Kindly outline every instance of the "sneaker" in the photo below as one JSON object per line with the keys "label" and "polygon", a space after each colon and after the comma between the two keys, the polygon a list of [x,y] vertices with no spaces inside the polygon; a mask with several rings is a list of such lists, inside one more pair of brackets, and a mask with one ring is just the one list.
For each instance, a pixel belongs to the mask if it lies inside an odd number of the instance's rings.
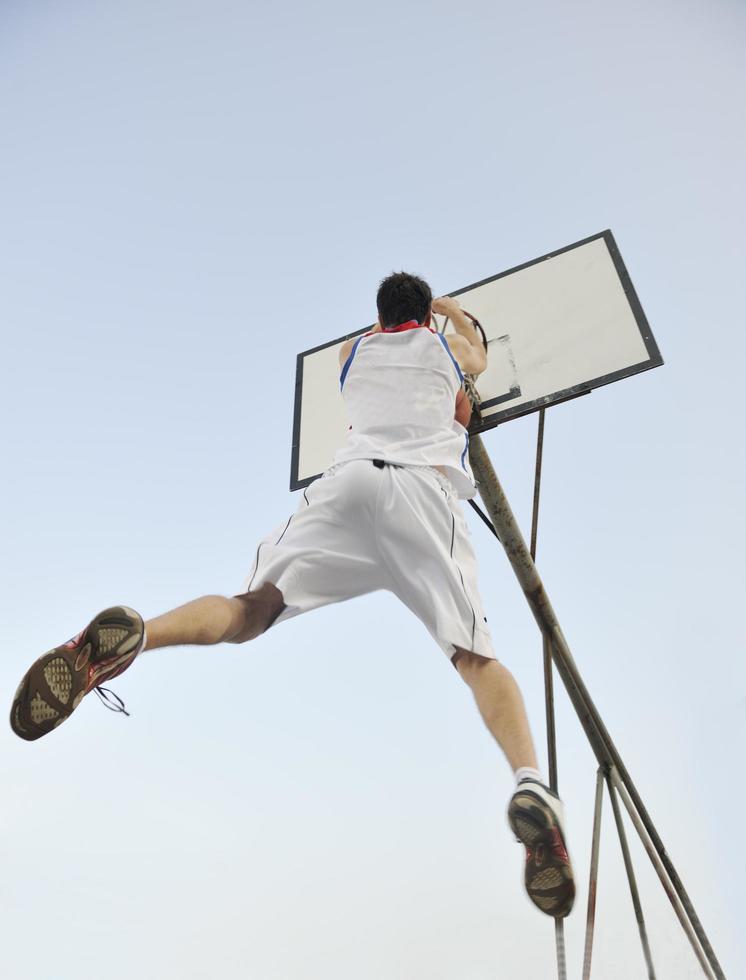
{"label": "sneaker", "polygon": [[557,795],[547,787],[536,781],[527,779],[521,781],[509,804],[508,811],[508,820],[517,839],[526,847],[525,885],[529,898],[543,912],[556,918],[562,918],[568,915],[572,908],[575,895],[575,888],[572,869],[565,842],[563,806]]}
{"label": "sneaker", "polygon": [[13,700],[10,721],[13,732],[27,740],[35,740],[56,728],[75,710],[84,696],[128,668],[142,648],[144,636],[143,619],[133,610],[122,605],[104,610],[76,637],[40,657],[25,675]]}

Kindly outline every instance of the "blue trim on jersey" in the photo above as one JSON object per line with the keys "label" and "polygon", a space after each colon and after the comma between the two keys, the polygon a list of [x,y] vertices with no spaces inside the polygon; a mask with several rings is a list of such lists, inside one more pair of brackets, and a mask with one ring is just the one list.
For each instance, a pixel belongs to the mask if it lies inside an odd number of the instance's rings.
{"label": "blue trim on jersey", "polygon": [[363,337],[360,337],[354,344],[348,357],[342,369],[340,377],[340,389],[342,389],[351,364],[359,345]]}
{"label": "blue trim on jersey", "polygon": [[437,333],[436,335],[441,342],[446,352],[450,358],[455,368],[461,384],[463,384],[464,380],[464,376],[458,363],[452,353],[449,345],[444,335]]}
{"label": "blue trim on jersey", "polygon": [[465,447],[461,457],[461,465],[464,470],[466,470],[465,459],[468,451],[469,445],[469,436],[468,431],[465,435]]}

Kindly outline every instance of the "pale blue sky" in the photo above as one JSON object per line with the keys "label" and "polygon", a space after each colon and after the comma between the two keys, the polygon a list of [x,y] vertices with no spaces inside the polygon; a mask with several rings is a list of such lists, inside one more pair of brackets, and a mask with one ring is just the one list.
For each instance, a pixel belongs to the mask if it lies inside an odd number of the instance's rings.
{"label": "pale blue sky", "polygon": [[[742,919],[741,760],[746,729],[746,675],[741,628],[743,440],[746,9],[733,2],[532,3],[264,4],[230,2],[6,3],[0,7],[0,299],[3,445],[0,680],[7,705],[30,660],[78,631],[99,608],[124,601],[149,616],[202,593],[238,590],[261,537],[296,506],[288,488],[295,353],[372,322],[376,282],[395,267],[417,271],[442,293],[611,227],[667,364],[549,412],[538,565],[582,673],[636,781],[729,977],[746,972],[735,929]],[[419,624],[391,596],[378,595],[293,620],[248,647],[150,653],[115,684],[133,717],[111,717],[92,698],[49,739],[26,745],[2,728],[1,898],[4,975],[18,980],[306,980],[487,980],[552,976],[553,929],[521,892],[521,853],[504,824],[511,777],[454,672]],[[476,522],[482,591],[498,654],[519,678],[543,753],[540,640],[505,558]],[[560,777],[580,884],[577,910],[567,924],[569,962],[580,975],[595,767],[578,724],[559,696]],[[608,805],[602,849],[595,975],[607,980],[645,975]],[[636,842],[642,892],[659,974],[680,980],[702,975]],[[528,530],[536,419],[529,417],[490,433],[486,442],[522,525]]]}

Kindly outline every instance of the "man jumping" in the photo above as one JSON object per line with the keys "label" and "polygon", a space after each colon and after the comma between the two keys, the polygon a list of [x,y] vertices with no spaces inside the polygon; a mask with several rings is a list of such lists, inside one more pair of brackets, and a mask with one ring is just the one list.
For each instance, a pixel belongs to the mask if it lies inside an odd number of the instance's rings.
{"label": "man jumping", "polygon": [[[451,297],[433,300],[428,284],[414,275],[395,273],[383,280],[377,294],[378,323],[369,334],[344,344],[340,353],[340,383],[350,425],[346,441],[330,468],[303,492],[295,515],[260,542],[244,591],[235,597],[205,596],[145,623],[135,611],[121,605],[101,612],[79,635],[38,659],[24,676],[11,708],[11,726],[18,736],[31,741],[50,732],[70,716],[85,695],[125,671],[141,652],[166,646],[241,643],[256,638],[274,624],[315,608],[385,588],[397,595],[422,622],[471,690],[484,722],[506,756],[518,783],[508,807],[509,824],[526,849],[525,882],[529,898],[545,913],[560,918],[571,911],[575,889],[565,841],[562,803],[542,781],[521,695],[510,672],[496,660],[478,592],[476,561],[458,499],[474,497],[476,490],[468,459],[468,424],[472,408],[463,386],[464,374],[480,375],[488,365],[485,350],[469,318]],[[457,333],[444,337],[430,327],[432,312],[447,316]]]}

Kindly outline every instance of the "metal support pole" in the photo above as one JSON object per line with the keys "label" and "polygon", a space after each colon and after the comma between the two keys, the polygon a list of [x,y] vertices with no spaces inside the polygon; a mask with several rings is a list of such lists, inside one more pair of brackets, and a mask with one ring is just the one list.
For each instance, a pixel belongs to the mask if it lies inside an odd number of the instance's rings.
{"label": "metal support pole", "polygon": [[502,544],[540,629],[550,642],[553,659],[591,744],[600,765],[607,765],[609,753],[606,747],[605,729],[585,687],[562,634],[558,621],[508,502],[480,437],[475,435],[470,441],[470,460],[477,479],[479,492],[495,527]]}
{"label": "metal support pole", "polygon": [[545,693],[545,709],[547,730],[548,761],[550,786],[555,792],[558,788],[558,774],[556,744],[556,733],[554,703],[553,676],[551,645],[548,639],[544,635],[543,640],[543,662]]}
{"label": "metal support pole", "polygon": [[606,768],[615,767],[621,783],[625,788],[680,901],[698,941],[718,980],[726,979],[692,904],[638,793],[578,671],[544,587],[482,441],[478,434],[471,439],[470,458],[482,498],[540,629],[550,642],[553,660],[600,765]]}
{"label": "metal support pole", "polygon": [[530,551],[532,559],[535,560],[538,531],[538,518],[540,494],[543,454],[543,443],[545,423],[545,410],[541,409],[539,413],[539,422],[538,426],[534,489],[532,515],[532,525]]}
{"label": "metal support pole", "polygon": [[[703,947],[698,940],[698,937],[664,865],[659,856],[635,808],[631,799],[616,770],[612,767],[609,772],[610,779],[622,800],[657,873],[669,900],[694,950],[708,980],[724,980],[722,972],[712,972]],[[719,967],[716,960],[713,969],[717,971]]]}
{"label": "metal support pole", "polygon": [[603,769],[599,767],[597,773],[591,858],[584,956],[582,980],[590,980],[591,962],[595,923],[598,871],[604,776]]}
{"label": "metal support pole", "polygon": [[564,920],[558,918],[554,920],[555,930],[555,938],[558,973],[558,980],[567,980],[567,975],[566,954],[564,936]]}
{"label": "metal support pole", "polygon": [[[547,638],[543,636],[543,657],[544,673],[548,763],[550,786],[555,792],[558,788],[558,781],[553,681],[551,650]],[[538,520],[543,459],[543,449],[545,422],[545,410],[541,409],[539,413],[533,502],[530,556],[535,563],[538,537]]]}
{"label": "metal support pole", "polygon": [[635,913],[647,968],[649,980],[656,980],[648,938],[637,885],[626,835],[616,794],[611,778],[607,776],[607,785],[618,833]]}
{"label": "metal support pole", "polygon": [[[543,636],[543,653],[548,762],[549,769],[550,787],[556,791],[558,787],[553,681],[551,656],[547,639]],[[531,542],[530,555],[535,562],[538,534],[538,521],[542,468],[545,410],[541,409],[539,415],[532,515]],[[558,980],[566,980],[566,956],[564,932],[564,920],[555,918],[555,939],[558,973]]]}

